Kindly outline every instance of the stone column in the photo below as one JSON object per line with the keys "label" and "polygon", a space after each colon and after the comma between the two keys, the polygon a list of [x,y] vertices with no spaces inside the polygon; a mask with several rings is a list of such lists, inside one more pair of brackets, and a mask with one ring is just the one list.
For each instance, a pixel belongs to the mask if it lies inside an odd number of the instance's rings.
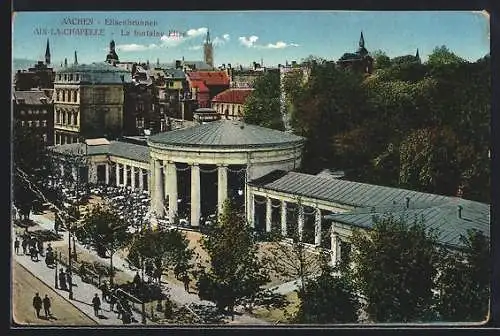
{"label": "stone column", "polygon": [[153,194],[153,198],[151,202],[154,211],[158,217],[163,217],[164,213],[164,209],[163,205],[164,203],[164,199],[162,175],[161,160],[154,160],[154,181],[151,182],[151,190],[154,190]]}
{"label": "stone column", "polygon": [[139,173],[139,188],[141,191],[144,190],[144,172],[142,168],[139,168],[138,175]]}
{"label": "stone column", "polygon": [[135,184],[135,180],[136,174],[135,167],[133,166],[131,166],[131,185],[132,189],[135,189],[136,188]]}
{"label": "stone column", "polygon": [[337,232],[334,231],[332,226],[331,235],[331,256],[332,266],[336,266],[339,261],[340,261],[341,255],[341,241]]}
{"label": "stone column", "polygon": [[191,226],[198,226],[201,213],[200,192],[200,172],[198,163],[191,165]]}
{"label": "stone column", "polygon": [[222,213],[224,203],[227,198],[227,166],[225,165],[219,165],[218,168],[218,210],[219,214]]}
{"label": "stone column", "polygon": [[115,171],[116,173],[116,186],[120,186],[120,164],[118,163],[116,163]]}
{"label": "stone column", "polygon": [[178,196],[177,189],[177,172],[175,162],[167,162],[165,166],[166,168],[165,173],[166,171],[166,176],[165,187],[167,188],[167,192],[169,205],[169,210],[168,217],[171,224],[178,210],[177,205]]}
{"label": "stone column", "polygon": [[266,232],[270,232],[272,228],[272,201],[270,197],[266,197]]}
{"label": "stone column", "polygon": [[126,187],[127,185],[127,181],[128,177],[127,168],[128,166],[124,164],[123,167],[123,186]]}
{"label": "stone column", "polygon": [[106,163],[105,166],[105,184],[108,185],[109,185],[109,170],[110,168],[108,163]]}
{"label": "stone column", "polygon": [[304,224],[304,206],[300,204],[298,206],[298,236],[300,241],[302,241],[303,230]]}
{"label": "stone column", "polygon": [[254,214],[255,212],[254,195],[252,191],[251,193],[250,187],[249,189],[247,185],[247,200],[246,198],[247,206],[246,204],[247,218],[248,223],[253,229],[255,226]]}
{"label": "stone column", "polygon": [[315,245],[318,246],[321,244],[321,240],[322,230],[321,226],[322,222],[321,210],[320,208],[316,208],[315,215]]}
{"label": "stone column", "polygon": [[60,167],[61,177],[64,177],[65,173],[64,164],[62,163],[60,163]]}
{"label": "stone column", "polygon": [[284,236],[288,235],[287,234],[287,205],[286,201],[282,200],[281,203],[281,234]]}

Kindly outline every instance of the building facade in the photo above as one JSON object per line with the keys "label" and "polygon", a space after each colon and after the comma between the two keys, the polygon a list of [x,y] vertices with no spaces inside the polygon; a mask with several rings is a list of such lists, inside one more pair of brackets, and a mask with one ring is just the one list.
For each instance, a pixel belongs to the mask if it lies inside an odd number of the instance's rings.
{"label": "building facade", "polygon": [[246,101],[251,94],[253,90],[252,88],[230,88],[216,95],[212,100],[212,108],[217,111],[221,118],[229,119],[234,120],[243,120],[244,105]]}
{"label": "building facade", "polygon": [[12,94],[13,118],[14,132],[21,130],[29,130],[27,133],[37,137],[42,138],[46,145],[52,145],[54,137],[53,134],[53,123],[54,119],[53,116],[54,106],[51,98],[46,95],[44,91],[38,90],[34,90],[30,91],[14,91]]}
{"label": "building facade", "polygon": [[93,138],[104,137],[115,138],[121,135],[123,131],[124,86],[132,80],[129,72],[105,63],[94,63],[89,65],[81,65],[75,64],[62,69],[56,73],[56,79],[54,85],[54,144],[62,144],[78,142],[85,138]]}

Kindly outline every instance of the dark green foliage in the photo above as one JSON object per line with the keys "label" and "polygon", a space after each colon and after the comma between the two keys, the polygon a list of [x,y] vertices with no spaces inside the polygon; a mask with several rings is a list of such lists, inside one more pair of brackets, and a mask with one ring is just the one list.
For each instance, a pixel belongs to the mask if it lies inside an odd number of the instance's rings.
{"label": "dark green foliage", "polygon": [[236,304],[245,302],[254,297],[269,280],[268,273],[257,255],[257,248],[250,228],[246,223],[244,214],[237,211],[231,201],[227,200],[224,206],[224,210],[218,219],[218,223],[212,229],[210,235],[202,238],[201,245],[208,252],[210,267],[199,271],[197,284],[200,298],[214,302],[220,310],[227,308],[232,312]]}
{"label": "dark green foliage", "polygon": [[466,236],[462,236],[461,239],[465,246],[463,250],[459,251],[446,251],[440,270],[441,273],[437,281],[437,285],[440,296],[439,295],[438,311],[443,321],[481,322],[485,320],[488,314],[490,294],[491,261],[489,245],[489,239],[480,232],[476,231],[470,231]]}
{"label": "dark green foliage", "polygon": [[432,317],[434,301],[433,290],[439,256],[436,246],[437,238],[434,232],[427,232],[422,222],[416,219],[412,223],[408,223],[408,218],[395,218],[391,216],[374,217],[374,224],[373,229],[367,232],[355,231],[351,241],[355,252],[353,259],[355,264],[354,277],[361,292],[365,297],[367,301],[366,311],[373,322],[410,322],[429,321]]}
{"label": "dark green foliage", "polygon": [[284,88],[287,95],[287,108],[290,113],[294,132],[307,138],[302,169],[313,174],[324,168],[344,170],[347,179],[396,187],[410,187],[415,190],[432,192],[455,196],[460,187],[464,198],[485,202],[490,202],[490,159],[488,155],[490,147],[491,80],[490,59],[488,55],[472,63],[465,61],[444,47],[434,49],[427,62],[423,63],[413,55],[395,57],[391,60],[382,52],[375,52],[375,72],[367,77],[351,71],[340,71],[331,63],[322,63],[313,67],[308,81],[304,84],[299,69],[285,77]]}
{"label": "dark green foliage", "polygon": [[257,78],[254,84],[254,90],[245,103],[244,108],[244,122],[274,129],[283,130],[284,128],[283,122],[280,110],[280,78],[279,73],[273,72],[266,72],[265,74]]}
{"label": "dark green foliage", "polygon": [[131,236],[127,231],[127,225],[119,216],[117,212],[110,208],[99,206],[95,206],[85,218],[83,222],[83,225],[76,229],[79,238],[90,241],[100,256],[105,256],[107,251],[112,256],[116,250],[126,245],[130,240]]}
{"label": "dark green foliage", "polygon": [[141,268],[146,260],[152,261],[158,269],[165,269],[169,268],[175,270],[177,276],[186,272],[191,268],[190,262],[194,252],[192,249],[188,248],[189,242],[183,232],[179,230],[154,230],[146,229],[139,235],[135,237],[130,247],[128,257],[129,261],[136,267]]}
{"label": "dark green foliage", "polygon": [[298,312],[294,318],[294,323],[321,324],[354,323],[358,322],[358,312],[360,308],[360,304],[351,277],[350,273],[346,268],[334,275],[334,271],[325,261],[322,266],[321,274],[317,278],[311,279],[306,281],[304,292],[299,294],[300,303]]}

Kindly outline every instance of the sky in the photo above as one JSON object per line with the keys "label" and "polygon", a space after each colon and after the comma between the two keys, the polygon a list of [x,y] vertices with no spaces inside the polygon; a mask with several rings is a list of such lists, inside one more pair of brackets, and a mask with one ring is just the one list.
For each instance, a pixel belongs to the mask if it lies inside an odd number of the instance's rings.
{"label": "sky", "polygon": [[[274,66],[294,60],[298,61],[310,55],[318,56],[330,60],[337,60],[343,53],[357,51],[361,31],[368,51],[382,50],[390,57],[413,54],[418,50],[424,62],[436,46],[445,45],[457,55],[473,62],[490,51],[489,32],[489,19],[483,12],[457,11],[380,12],[370,11],[250,11],[228,12],[169,12],[17,12],[13,18],[13,59],[43,60],[47,38],[49,38],[53,65],[59,65],[66,57],[71,64],[76,50],[79,64],[105,61],[111,38],[115,40],[117,53],[121,61],[132,61],[169,63],[184,57],[186,61],[203,60],[203,44],[208,29],[214,46],[214,65],[228,64],[246,66],[254,62],[263,62],[264,66]],[[153,22],[156,26],[106,24],[106,19],[144,21]],[[91,35],[83,36],[69,35],[72,29],[88,29]],[[154,31],[153,36],[141,36],[146,31]],[[169,36],[170,31],[180,32],[181,36]],[[74,18],[84,18],[81,23],[69,20]]]}

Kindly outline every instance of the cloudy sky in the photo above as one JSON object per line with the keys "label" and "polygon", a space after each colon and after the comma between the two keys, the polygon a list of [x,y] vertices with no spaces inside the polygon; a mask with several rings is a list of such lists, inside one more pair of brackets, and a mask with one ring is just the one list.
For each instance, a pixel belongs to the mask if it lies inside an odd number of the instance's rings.
{"label": "cloudy sky", "polygon": [[[257,12],[59,12],[30,12],[16,13],[13,20],[13,58],[19,58],[43,60],[46,40],[50,39],[53,64],[59,64],[66,56],[69,62],[73,61],[74,50],[78,52],[79,63],[104,61],[111,38],[115,40],[119,57],[123,61],[150,61],[171,62],[184,56],[186,60],[203,60],[202,46],[208,28],[215,47],[214,52],[215,64],[229,63],[246,65],[262,59],[265,65],[275,65],[293,60],[299,61],[311,54],[328,59],[337,59],[345,52],[352,52],[357,49],[360,32],[364,33],[366,47],[369,51],[383,50],[390,56],[414,54],[417,48],[424,60],[434,47],[444,45],[465,59],[473,61],[489,53],[489,22],[483,13],[475,12],[385,12],[311,11],[261,11]],[[105,25],[106,19],[156,21],[155,27]],[[74,28],[101,29],[103,36],[81,36],[53,35]],[[93,21],[88,25],[71,25],[64,21],[68,18],[87,18]],[[142,32],[155,30],[155,36],[137,36],[134,31]],[[180,36],[169,36],[170,31],[180,32]]]}

